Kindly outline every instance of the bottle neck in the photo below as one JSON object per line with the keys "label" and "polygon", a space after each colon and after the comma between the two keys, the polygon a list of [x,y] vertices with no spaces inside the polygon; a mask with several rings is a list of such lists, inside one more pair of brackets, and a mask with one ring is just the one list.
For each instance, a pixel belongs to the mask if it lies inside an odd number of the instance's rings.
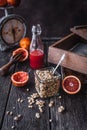
{"label": "bottle neck", "polygon": [[35,33],[33,33],[32,38],[32,40],[36,40],[37,36]]}
{"label": "bottle neck", "polygon": [[35,26],[33,26],[32,31],[32,40],[30,46],[30,52],[35,51],[33,50],[39,49],[43,51],[43,49],[44,51],[43,46],[40,36],[41,33],[38,32],[38,30],[36,30]]}
{"label": "bottle neck", "polygon": [[32,38],[30,46],[30,52],[34,51],[36,48],[37,40],[37,36],[34,32],[32,35]]}

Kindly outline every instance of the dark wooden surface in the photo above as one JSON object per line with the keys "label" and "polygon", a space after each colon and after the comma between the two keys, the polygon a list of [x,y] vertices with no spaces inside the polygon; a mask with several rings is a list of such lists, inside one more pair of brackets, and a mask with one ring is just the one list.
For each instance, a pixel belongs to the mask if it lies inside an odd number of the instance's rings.
{"label": "dark wooden surface", "polygon": [[[38,119],[35,117],[35,113],[38,112],[38,108],[35,104],[34,107],[31,109],[29,109],[28,106],[27,97],[28,97],[34,92],[36,92],[35,89],[34,79],[33,70],[30,72],[30,80],[26,86],[22,88],[18,88],[14,87],[11,83],[10,77],[12,74],[12,73],[20,70],[29,71],[29,62],[27,59],[27,61],[23,63],[19,63],[12,67],[9,73],[9,75],[5,76],[0,76],[0,129],[3,130],[11,130],[11,126],[14,125],[16,126],[15,130],[87,130],[87,85],[84,85],[79,93],[75,95],[69,95],[64,92],[60,87],[60,90],[59,95],[63,96],[61,97],[63,98],[59,99],[59,96],[49,98],[49,99],[44,100],[45,102],[44,111],[41,115],[40,119]],[[5,52],[0,52],[0,67],[8,61],[12,50],[11,51]],[[19,121],[18,122],[13,120],[14,117],[19,114],[20,114],[23,116],[21,120]],[[62,105],[65,107],[65,111],[62,113],[58,113],[58,108],[61,104]],[[47,44],[53,43],[55,40],[54,41],[46,39],[47,40],[44,39],[45,48],[47,49]],[[48,105],[51,99],[52,100],[55,102],[53,107],[49,108]],[[24,100],[24,102],[20,103],[18,101],[17,102],[18,98],[20,98]],[[6,112],[7,111],[13,112],[13,115],[7,115]],[[27,90],[28,87],[30,91],[28,93]],[[49,119],[52,119],[52,122],[49,122]],[[15,107],[15,109],[12,108]]]}

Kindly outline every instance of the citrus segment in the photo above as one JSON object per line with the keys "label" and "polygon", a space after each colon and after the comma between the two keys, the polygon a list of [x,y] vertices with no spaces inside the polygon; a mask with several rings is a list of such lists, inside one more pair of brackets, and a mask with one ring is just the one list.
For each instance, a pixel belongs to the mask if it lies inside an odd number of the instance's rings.
{"label": "citrus segment", "polygon": [[81,84],[80,80],[75,76],[72,75],[65,77],[62,82],[62,86],[64,91],[70,94],[76,94],[78,91],[79,93],[79,91],[81,88]]}
{"label": "citrus segment", "polygon": [[16,73],[12,74],[11,79],[13,85],[17,87],[20,87],[25,86],[29,79],[28,73],[23,71],[18,71],[20,72],[14,72]]}
{"label": "citrus segment", "polygon": [[22,53],[22,56],[19,61],[21,62],[25,61],[28,57],[28,51],[26,49],[22,48],[19,48],[14,51],[13,52],[13,56],[17,54]]}

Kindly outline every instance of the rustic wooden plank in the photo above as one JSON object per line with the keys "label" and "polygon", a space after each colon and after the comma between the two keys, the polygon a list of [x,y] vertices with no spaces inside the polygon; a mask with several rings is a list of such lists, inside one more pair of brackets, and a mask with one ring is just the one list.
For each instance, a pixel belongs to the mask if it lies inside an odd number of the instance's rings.
{"label": "rustic wooden plank", "polygon": [[[60,100],[57,96],[54,101],[55,101],[55,105],[52,109],[51,107],[51,117],[53,121],[52,121],[51,125],[51,129],[54,130],[87,130],[87,115],[86,117],[87,113],[87,91],[86,87],[83,87],[81,91],[78,94],[74,95],[70,95],[66,94],[62,89],[60,93],[60,94],[62,97]],[[58,108],[60,105],[64,106],[65,110],[63,113],[59,113],[58,111]]]}
{"label": "rustic wooden plank", "polygon": [[[13,113],[13,115],[12,116],[8,115],[5,114],[4,122],[3,125],[2,130],[11,130],[11,126],[14,125],[16,126],[15,130],[42,130],[47,129],[45,130],[50,130],[49,123],[49,107],[47,107],[48,103],[49,100],[44,101],[46,102],[44,107],[44,111],[41,115],[41,118],[39,119],[38,120],[35,116],[36,112],[39,112],[38,108],[35,104],[34,106],[31,110],[31,107],[29,110],[28,106],[28,102],[27,97],[29,97],[33,92],[37,92],[35,90],[34,83],[34,79],[33,72],[31,72],[30,76],[30,80],[27,85],[23,88],[17,88],[12,85],[11,91],[10,94],[7,106],[6,111],[12,111]],[[24,70],[24,71],[28,71],[29,67],[29,61],[26,61],[28,62],[18,64],[15,71]],[[17,115],[19,114],[22,114],[23,118],[18,122],[14,121],[13,118]],[[20,98],[24,100],[22,103],[17,102],[17,99]],[[30,91],[28,92],[27,92],[26,88],[27,90],[28,87]],[[12,108],[15,107],[15,109]]]}
{"label": "rustic wooden plank", "polygon": [[[11,85],[10,87],[11,81],[10,83],[10,78],[11,70],[8,77],[8,75],[4,76],[1,76],[0,74],[0,129],[1,129],[4,116],[7,103],[10,89]],[[0,50],[0,67],[1,67],[9,61],[10,56],[10,52],[1,52]]]}

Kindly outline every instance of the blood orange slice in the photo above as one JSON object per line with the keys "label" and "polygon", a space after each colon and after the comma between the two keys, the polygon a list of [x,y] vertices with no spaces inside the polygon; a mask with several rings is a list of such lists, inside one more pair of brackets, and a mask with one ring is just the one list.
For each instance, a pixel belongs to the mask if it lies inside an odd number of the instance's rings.
{"label": "blood orange slice", "polygon": [[27,72],[21,71],[17,71],[19,72],[14,72],[16,73],[12,74],[11,79],[13,85],[17,87],[21,87],[26,85],[29,79],[29,76]]}
{"label": "blood orange slice", "polygon": [[67,76],[63,79],[62,84],[63,90],[69,94],[75,94],[79,92],[81,88],[81,82],[80,81],[76,76],[70,75],[71,76]]}
{"label": "blood orange slice", "polygon": [[19,48],[14,51],[13,52],[13,56],[17,54],[22,53],[22,57],[20,58],[20,62],[21,62],[25,61],[28,57],[28,51],[25,49],[23,48]]}

